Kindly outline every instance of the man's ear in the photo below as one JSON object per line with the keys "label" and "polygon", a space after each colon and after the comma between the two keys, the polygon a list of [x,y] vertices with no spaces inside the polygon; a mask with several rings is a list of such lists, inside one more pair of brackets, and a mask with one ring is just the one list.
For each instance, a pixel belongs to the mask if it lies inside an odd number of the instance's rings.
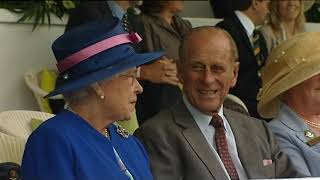
{"label": "man's ear", "polygon": [[250,8],[251,6],[252,9],[256,9],[257,5],[257,4],[256,0],[252,0]]}
{"label": "man's ear", "polygon": [[234,87],[236,85],[238,74],[240,63],[238,62],[234,62],[233,72],[233,76],[231,84],[231,87]]}

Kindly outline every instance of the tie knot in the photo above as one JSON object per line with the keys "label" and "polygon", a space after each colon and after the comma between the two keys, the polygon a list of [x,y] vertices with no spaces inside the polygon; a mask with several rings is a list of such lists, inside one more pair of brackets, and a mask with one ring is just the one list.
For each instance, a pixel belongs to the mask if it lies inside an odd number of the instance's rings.
{"label": "tie knot", "polygon": [[258,30],[254,30],[252,36],[252,40],[254,43],[258,42],[260,35],[259,31]]}
{"label": "tie knot", "polygon": [[212,115],[212,119],[210,123],[210,124],[216,128],[219,128],[224,127],[222,118],[218,115],[214,115],[213,117]]}

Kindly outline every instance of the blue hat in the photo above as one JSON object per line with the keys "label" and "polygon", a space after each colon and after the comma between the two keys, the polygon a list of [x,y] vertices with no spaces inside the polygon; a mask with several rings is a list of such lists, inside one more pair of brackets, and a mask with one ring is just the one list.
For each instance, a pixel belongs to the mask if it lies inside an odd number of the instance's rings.
{"label": "blue hat", "polygon": [[49,93],[46,97],[54,96],[59,94],[72,92],[86,87],[95,82],[105,79],[121,72],[159,58],[164,55],[164,52],[159,52],[139,54],[136,53],[131,45],[133,43],[137,43],[142,40],[137,33],[129,34],[125,31],[121,25],[121,21],[117,18],[113,18],[106,20],[101,20],[85,24],[77,27],[65,33],[57,39],[56,39],[52,45],[53,52],[57,60],[57,65],[59,72],[59,77],[60,81],[53,92]]}

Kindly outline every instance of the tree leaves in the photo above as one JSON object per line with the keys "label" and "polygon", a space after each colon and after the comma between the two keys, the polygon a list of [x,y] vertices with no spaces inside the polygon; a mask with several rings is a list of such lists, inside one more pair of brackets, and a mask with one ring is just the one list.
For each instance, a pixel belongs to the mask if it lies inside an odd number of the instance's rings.
{"label": "tree leaves", "polygon": [[314,2],[317,2],[305,13],[307,21],[308,22],[312,22],[319,23],[320,21],[320,0]]}
{"label": "tree leaves", "polygon": [[17,21],[19,22],[23,22],[31,20],[33,20],[33,26],[32,31],[34,31],[37,26],[40,25],[44,24],[47,22],[50,27],[51,23],[51,16],[52,14],[59,18],[60,19],[62,19],[63,15],[70,12],[68,11],[76,6],[75,5],[80,1],[78,0],[39,0],[19,1],[5,0],[1,0],[0,3],[0,8],[3,8],[15,13],[22,14],[22,17]]}

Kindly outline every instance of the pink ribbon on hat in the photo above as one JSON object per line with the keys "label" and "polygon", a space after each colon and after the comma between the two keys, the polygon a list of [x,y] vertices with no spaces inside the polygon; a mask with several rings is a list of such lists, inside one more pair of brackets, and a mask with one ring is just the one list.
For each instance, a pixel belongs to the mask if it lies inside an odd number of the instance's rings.
{"label": "pink ribbon on hat", "polygon": [[132,33],[130,34],[123,34],[117,35],[107,39],[105,39],[101,41],[87,47],[73,54],[62,60],[57,63],[57,67],[60,73],[61,73],[72,67],[77,64],[103,51],[122,44],[127,43],[137,43],[141,41],[143,39],[137,34],[139,33]]}

